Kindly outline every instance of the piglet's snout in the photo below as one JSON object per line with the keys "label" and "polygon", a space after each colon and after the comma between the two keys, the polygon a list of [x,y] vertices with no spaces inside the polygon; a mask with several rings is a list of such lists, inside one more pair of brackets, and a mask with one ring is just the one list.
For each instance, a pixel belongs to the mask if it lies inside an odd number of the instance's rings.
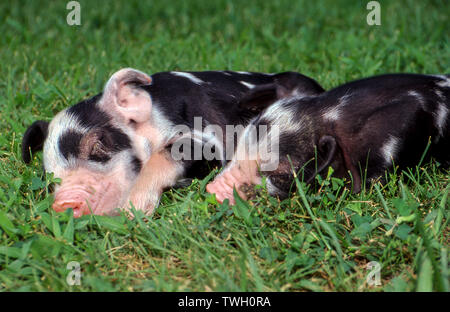
{"label": "piglet's snout", "polygon": [[95,200],[93,197],[95,190],[93,189],[87,190],[83,188],[72,187],[69,189],[60,189],[55,195],[55,200],[52,207],[55,211],[60,212],[65,211],[66,209],[73,208],[74,217],[81,217],[82,215],[89,214],[95,209]]}

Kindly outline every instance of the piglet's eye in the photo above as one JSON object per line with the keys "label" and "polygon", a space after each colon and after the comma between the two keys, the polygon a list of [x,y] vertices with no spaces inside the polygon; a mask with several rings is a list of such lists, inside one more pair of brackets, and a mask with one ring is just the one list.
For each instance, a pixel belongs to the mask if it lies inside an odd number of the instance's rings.
{"label": "piglet's eye", "polygon": [[114,143],[111,137],[107,132],[102,131],[98,133],[98,142],[106,148],[109,148],[113,146],[114,144]]}
{"label": "piglet's eye", "polygon": [[91,160],[101,162],[105,162],[109,161],[111,157],[110,156],[107,149],[103,144],[101,141],[98,141],[93,144],[88,158]]}
{"label": "piglet's eye", "polygon": [[107,162],[116,154],[124,150],[132,148],[130,138],[124,133],[121,130],[110,125],[105,125],[105,126],[93,129],[84,135],[80,142],[80,151],[79,155],[81,159],[103,162]]}
{"label": "piglet's eye", "polygon": [[110,155],[111,147],[113,143],[111,139],[107,134],[102,131],[93,131],[87,135],[84,139],[84,143],[85,145],[84,149],[87,151],[86,155],[89,160],[100,162],[106,162],[111,159]]}
{"label": "piglet's eye", "polygon": [[104,146],[101,141],[100,141],[93,143],[92,149],[90,154],[93,155],[95,155],[106,154],[106,150]]}

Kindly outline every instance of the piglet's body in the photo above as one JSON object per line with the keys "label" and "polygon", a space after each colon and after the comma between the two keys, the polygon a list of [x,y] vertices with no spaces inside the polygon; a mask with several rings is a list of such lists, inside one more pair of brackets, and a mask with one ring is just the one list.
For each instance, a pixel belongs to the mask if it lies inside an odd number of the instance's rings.
{"label": "piglet's body", "polygon": [[[354,191],[359,193],[365,176],[367,182],[381,177],[387,169],[397,166],[401,169],[418,165],[429,144],[425,159],[434,158],[446,169],[450,164],[450,76],[441,76],[406,74],[393,74],[374,77],[351,82],[316,96],[281,99],[269,107],[250,123],[246,128],[265,126],[271,129],[266,137],[279,146],[278,155],[269,159],[276,159],[278,164],[274,170],[263,170],[267,165],[259,151],[265,150],[266,141],[259,138],[252,143],[255,154],[250,154],[244,150],[250,131],[240,138],[235,157],[215,180],[206,187],[208,191],[215,194],[220,202],[227,198],[233,202],[234,186],[243,197],[247,197],[244,190],[248,185],[257,184],[261,181],[261,174],[267,177],[267,186],[270,193],[285,197],[293,187],[293,170],[308,182],[312,181],[315,175],[325,172],[330,165],[334,170],[334,176],[351,179]],[[274,136],[273,132],[275,128],[279,130],[278,136]]]}
{"label": "piglet's body", "polygon": [[[221,71],[199,72],[172,72],[158,73],[151,76],[137,70],[127,68],[116,72],[108,81],[102,93],[79,103],[57,114],[51,122],[37,121],[25,132],[22,144],[22,155],[25,162],[30,162],[30,153],[43,148],[44,169],[63,181],[56,187],[53,207],[57,212],[72,208],[76,217],[89,213],[110,215],[118,212],[117,208],[127,209],[132,205],[137,209],[148,213],[152,212],[165,188],[174,186],[180,179],[205,176],[208,166],[227,163],[225,159],[183,158],[174,158],[172,150],[178,139],[187,137],[194,142],[193,147],[209,144],[219,151],[225,151],[227,142],[209,132],[209,137],[204,135],[203,130],[209,125],[215,125],[222,130],[228,125],[245,125],[265,108],[263,104],[241,106],[240,102],[251,90],[268,89],[277,85],[277,98],[299,94],[306,96],[316,95],[324,91],[314,80],[296,73],[267,74],[257,73]],[[192,130],[189,136],[180,134],[180,128]],[[200,129],[195,129],[196,118],[200,118]]]}

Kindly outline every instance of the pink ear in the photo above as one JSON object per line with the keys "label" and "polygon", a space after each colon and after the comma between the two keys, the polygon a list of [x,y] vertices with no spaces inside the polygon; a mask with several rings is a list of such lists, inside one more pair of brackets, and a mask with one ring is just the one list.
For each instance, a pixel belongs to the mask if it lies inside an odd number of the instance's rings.
{"label": "pink ear", "polygon": [[119,121],[127,124],[131,122],[141,123],[149,120],[151,112],[151,99],[149,93],[137,87],[140,85],[150,84],[152,80],[148,75],[140,71],[130,68],[125,68],[114,73],[107,83],[105,87],[103,95],[100,101],[100,106],[106,111]]}

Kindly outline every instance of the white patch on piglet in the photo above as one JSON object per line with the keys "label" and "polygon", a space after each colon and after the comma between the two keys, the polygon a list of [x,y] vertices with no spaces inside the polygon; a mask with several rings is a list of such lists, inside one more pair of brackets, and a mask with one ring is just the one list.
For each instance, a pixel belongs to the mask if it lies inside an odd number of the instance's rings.
{"label": "white patch on piglet", "polygon": [[172,71],[171,73],[174,75],[181,77],[187,78],[188,79],[192,82],[196,84],[200,85],[204,83],[204,81],[196,77],[192,74],[191,73],[183,72]]}
{"label": "white patch on piglet", "polygon": [[64,157],[59,149],[59,140],[62,134],[70,130],[82,133],[86,133],[88,130],[80,125],[76,116],[67,113],[68,108],[58,113],[49,124],[48,131],[48,135],[44,144],[43,151],[43,159],[44,167],[47,172],[53,172],[56,177],[60,176],[63,172],[65,170],[73,165],[75,160],[70,158],[68,160]]}
{"label": "white patch on piglet", "polygon": [[394,161],[398,151],[399,147],[399,139],[391,135],[390,135],[388,140],[385,142],[381,148],[381,153],[384,159],[387,166],[392,165],[393,160]]}
{"label": "white patch on piglet", "polygon": [[439,134],[442,138],[443,137],[443,133],[448,117],[449,110],[448,109],[443,103],[438,103],[438,107],[436,113],[433,115],[435,115],[435,119],[436,127],[438,128]]}

